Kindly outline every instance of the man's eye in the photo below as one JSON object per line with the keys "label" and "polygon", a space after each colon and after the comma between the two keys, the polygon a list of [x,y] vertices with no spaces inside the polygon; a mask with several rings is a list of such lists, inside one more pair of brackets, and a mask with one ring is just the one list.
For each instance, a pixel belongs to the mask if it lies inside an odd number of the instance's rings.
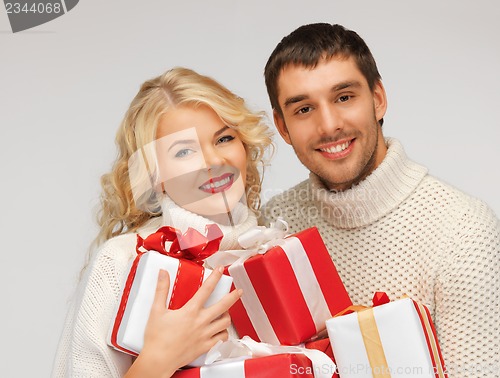
{"label": "man's eye", "polygon": [[216,144],[225,143],[229,142],[235,139],[235,137],[231,135],[226,135],[221,137],[217,140]]}
{"label": "man's eye", "polygon": [[307,106],[305,107],[303,107],[298,110],[297,113],[301,114],[305,114],[310,112],[312,109],[311,107]]}
{"label": "man's eye", "polygon": [[187,149],[182,149],[178,151],[175,155],[176,158],[181,158],[187,156],[195,151],[192,150],[190,149],[185,148]]}
{"label": "man's eye", "polygon": [[338,99],[338,102],[342,102],[340,103],[348,101],[351,97],[352,96],[346,95],[342,95],[344,96],[340,96]]}

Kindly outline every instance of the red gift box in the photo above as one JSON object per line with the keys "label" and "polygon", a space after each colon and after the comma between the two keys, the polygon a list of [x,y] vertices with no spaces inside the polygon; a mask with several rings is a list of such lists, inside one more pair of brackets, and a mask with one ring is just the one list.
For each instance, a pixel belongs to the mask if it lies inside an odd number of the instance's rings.
{"label": "red gift box", "polygon": [[[159,269],[168,271],[171,283],[167,299],[167,306],[171,309],[177,309],[181,307],[194,295],[211,271],[200,265],[205,256],[218,250],[221,234],[217,226],[209,225],[206,237],[194,230],[190,229],[182,236],[178,230],[168,227],[163,227],[143,240],[138,234],[137,255],[132,263],[124,284],[121,297],[115,312],[108,334],[108,344],[118,350],[136,356],[141,352],[144,342],[144,333],[155,295]],[[208,306],[218,301],[229,292],[233,280],[225,275],[220,280],[205,304]],[[172,242],[168,252],[165,247],[165,242]],[[200,366],[196,360],[193,366]]]}
{"label": "red gift box", "polygon": [[275,355],[257,358],[228,360],[199,368],[192,368],[176,372],[171,378],[264,378],[314,378],[314,372],[311,362],[305,355],[297,354],[279,354]]}
{"label": "red gift box", "polygon": [[[305,343],[305,348],[318,350],[324,353],[335,363],[335,361],[331,344],[329,338],[322,338],[324,339],[320,339]],[[339,378],[339,376],[337,372],[335,372],[332,376],[332,378]]]}
{"label": "red gift box", "polygon": [[240,337],[247,335],[253,339],[276,345],[296,345],[309,339],[325,328],[325,321],[352,304],[345,288],[317,229],[313,227],[282,239],[280,244],[271,248],[263,254],[258,254],[241,263],[236,263],[227,268],[228,272],[233,278],[235,287],[243,289],[243,297],[229,311],[234,325]]}

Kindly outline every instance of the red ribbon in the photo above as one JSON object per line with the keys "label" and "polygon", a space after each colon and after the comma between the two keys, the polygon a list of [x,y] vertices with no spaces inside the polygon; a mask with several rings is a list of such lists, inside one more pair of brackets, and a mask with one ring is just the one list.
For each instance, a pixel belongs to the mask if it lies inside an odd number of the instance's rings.
{"label": "red ribbon", "polygon": [[375,293],[372,300],[373,306],[374,307],[380,306],[381,305],[386,304],[390,302],[390,300],[388,296],[385,292],[375,292]]}
{"label": "red ribbon", "polygon": [[[138,254],[145,253],[140,249],[142,248],[148,251],[153,250],[170,257],[189,260],[201,265],[203,264],[203,260],[207,258],[218,251],[223,234],[219,227],[215,224],[210,224],[206,226],[206,237],[193,228],[188,228],[184,235],[178,230],[170,226],[161,227],[154,233],[144,239],[137,234],[137,243],[136,250]],[[168,252],[165,248],[165,242],[172,242]]]}

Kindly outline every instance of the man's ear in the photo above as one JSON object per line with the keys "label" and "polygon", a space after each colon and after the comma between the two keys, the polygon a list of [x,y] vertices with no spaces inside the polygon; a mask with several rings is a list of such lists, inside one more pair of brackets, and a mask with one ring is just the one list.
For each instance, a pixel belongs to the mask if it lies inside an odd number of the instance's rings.
{"label": "man's ear", "polygon": [[275,125],[279,133],[284,140],[287,144],[291,145],[291,142],[287,127],[283,118],[279,113],[277,110],[273,110],[273,116]]}
{"label": "man's ear", "polygon": [[377,121],[380,121],[384,116],[386,112],[387,108],[387,99],[385,89],[380,79],[375,84],[373,91],[373,96],[375,113]]}

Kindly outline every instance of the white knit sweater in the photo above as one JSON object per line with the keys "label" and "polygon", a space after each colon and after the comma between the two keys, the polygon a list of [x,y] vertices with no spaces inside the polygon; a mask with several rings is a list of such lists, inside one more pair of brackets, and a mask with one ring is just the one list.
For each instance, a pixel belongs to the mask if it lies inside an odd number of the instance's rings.
{"label": "white knit sweater", "polygon": [[[133,363],[131,356],[115,350],[107,345],[106,339],[115,309],[120,297],[122,284],[127,276],[129,263],[136,255],[135,248],[137,239],[135,233],[128,233],[111,239],[104,243],[95,254],[78,287],[69,309],[56,355],[52,373],[52,377],[123,377]],[[163,217],[155,218],[140,230],[139,234],[144,237],[154,232],[162,225],[173,225],[184,233],[189,226],[205,234],[205,225],[212,222],[207,219],[178,207],[166,197],[162,206],[164,210]],[[254,215],[248,212],[245,206],[238,204],[233,213],[234,227],[219,225],[224,235],[220,245],[220,249],[240,249],[236,239],[241,233],[256,225],[257,221]]]}
{"label": "white knit sweater", "polygon": [[268,223],[281,216],[288,220],[292,233],[313,226],[318,228],[354,304],[371,305],[371,299],[375,291],[385,291],[391,299],[397,299],[406,294],[429,307],[434,320],[443,355],[451,377],[500,377],[500,223],[490,209],[483,203],[466,195],[428,175],[426,169],[408,159],[400,143],[393,139],[387,139],[388,153],[378,168],[360,184],[346,191],[334,193],[326,189],[318,177],[311,173],[309,179],[270,200],[263,209],[261,223]]}

